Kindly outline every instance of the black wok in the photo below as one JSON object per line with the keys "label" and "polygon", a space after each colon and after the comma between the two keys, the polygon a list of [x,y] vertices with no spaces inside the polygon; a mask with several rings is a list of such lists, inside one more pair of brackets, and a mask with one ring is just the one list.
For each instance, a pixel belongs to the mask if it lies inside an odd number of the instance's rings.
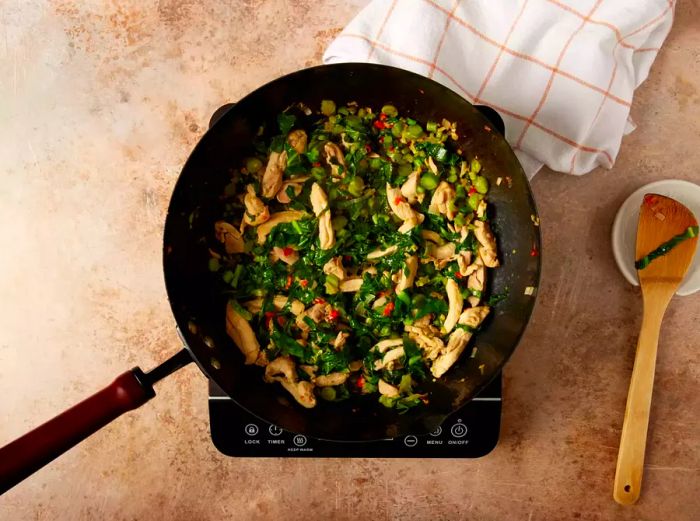
{"label": "black wok", "polygon": [[[238,403],[254,415],[290,431],[324,439],[351,441],[371,440],[433,431],[447,416],[467,403],[497,375],[516,347],[526,327],[536,299],[526,289],[538,287],[540,268],[540,229],[532,223],[537,212],[526,176],[508,144],[478,110],[452,91],[434,81],[408,71],[379,65],[354,63],[314,67],[279,78],[249,94],[222,115],[198,143],[186,163],[174,189],[165,224],[164,239],[164,275],[169,299],[185,348],[149,373],[136,368],[121,375],[108,387],[21,438],[0,449],[0,494],[126,411],[134,409],[155,396],[153,384],[194,359],[202,371]],[[207,270],[208,246],[213,240],[213,223],[222,214],[220,194],[231,179],[231,168],[251,153],[251,143],[261,124],[273,125],[278,113],[299,102],[317,109],[322,99],[332,99],[339,105],[353,100],[364,106],[396,105],[403,114],[423,122],[444,118],[457,123],[460,147],[470,156],[476,153],[491,184],[489,199],[493,211],[492,226],[497,236],[502,266],[491,272],[489,294],[505,294],[473,341],[478,348],[473,358],[467,352],[441,380],[425,384],[423,390],[429,393],[429,406],[415,408],[403,415],[379,405],[374,398],[359,398],[341,402],[321,402],[311,410],[295,404],[280,386],[263,383],[260,368],[244,366],[242,356],[225,333],[225,300],[216,277]]]}

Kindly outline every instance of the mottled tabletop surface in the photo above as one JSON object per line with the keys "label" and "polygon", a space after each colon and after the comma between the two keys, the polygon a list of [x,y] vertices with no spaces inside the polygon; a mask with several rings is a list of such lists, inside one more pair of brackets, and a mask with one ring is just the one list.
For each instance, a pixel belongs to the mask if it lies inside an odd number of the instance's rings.
{"label": "mottled tabletop surface", "polygon": [[[614,212],[630,192],[648,182],[668,177],[700,181],[700,5],[697,0],[680,0],[673,29],[646,82],[636,94],[631,113],[639,128],[624,140],[615,167],[578,178],[542,171],[532,182],[541,214],[544,245],[542,287],[531,325],[505,372],[503,422],[499,446],[480,460],[357,460],[234,459],[221,456],[209,441],[206,381],[193,365],[158,385],[158,399],[123,417],[0,498],[1,520],[263,519],[542,520],[692,520],[700,517],[700,364],[700,295],[674,299],[664,322],[659,353],[642,498],[635,507],[618,507],[611,495],[618,441],[641,313],[640,292],[625,281],[614,265],[609,238]],[[65,408],[136,364],[148,369],[179,348],[161,274],[161,233],[168,199],[180,169],[215,108],[284,73],[320,62],[323,48],[366,1],[134,1],[7,0],[0,3],[0,429],[0,445]]]}

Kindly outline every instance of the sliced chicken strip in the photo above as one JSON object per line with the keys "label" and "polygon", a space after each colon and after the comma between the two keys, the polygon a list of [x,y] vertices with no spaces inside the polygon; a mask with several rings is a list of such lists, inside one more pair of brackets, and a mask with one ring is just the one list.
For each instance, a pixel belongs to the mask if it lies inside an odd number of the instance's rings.
{"label": "sliced chicken strip", "polygon": [[460,316],[459,320],[459,324],[462,324],[474,329],[478,327],[489,313],[491,309],[487,306],[479,306],[465,309]]}
{"label": "sliced chicken strip", "polygon": [[256,336],[248,321],[236,310],[229,301],[226,308],[226,331],[229,336],[234,342],[245,357],[245,364],[248,365],[255,363],[260,352],[260,346]]}
{"label": "sliced chicken strip", "polygon": [[307,135],[304,130],[298,129],[290,132],[287,137],[287,141],[292,148],[299,154],[303,154],[306,150],[307,142]]}
{"label": "sliced chicken strip", "polygon": [[486,266],[492,268],[500,266],[497,255],[495,238],[489,227],[488,223],[481,221],[474,221],[474,233],[481,246],[479,248],[479,254]]}
{"label": "sliced chicken strip", "polygon": [[287,154],[285,150],[280,153],[276,152],[271,152],[262,180],[262,195],[266,198],[274,198],[282,186],[283,180],[283,174],[287,164]]}
{"label": "sliced chicken strip", "polygon": [[371,252],[367,255],[367,260],[374,260],[395,253],[398,249],[397,245],[393,245],[381,250],[382,249],[375,250]]}
{"label": "sliced chicken strip", "polygon": [[299,260],[299,255],[297,251],[289,247],[285,248],[274,246],[271,252],[271,258],[273,262],[279,260],[289,265],[293,265],[295,263]]}
{"label": "sliced chicken strip", "polygon": [[441,181],[436,189],[431,199],[429,208],[429,212],[435,214],[443,214],[450,220],[454,220],[457,213],[457,210],[454,203],[455,203],[456,193],[453,187],[445,181]]}
{"label": "sliced chicken strip", "polygon": [[291,187],[293,191],[295,197],[301,193],[303,189],[303,184],[311,177],[307,176],[301,176],[293,179],[285,180],[275,198],[281,203],[286,204],[290,203],[292,199],[287,192],[287,189]]}
{"label": "sliced chicken strip", "polygon": [[[329,142],[324,145],[325,158],[326,162],[330,167],[332,176],[337,177],[345,177],[345,161],[343,151],[334,143]],[[342,172],[340,171],[342,167]]]}
{"label": "sliced chicken strip", "polygon": [[[471,265],[476,265],[476,269],[474,271],[469,277],[467,283],[468,288],[476,291],[483,292],[485,284],[485,268],[480,261],[480,259]],[[481,299],[475,296],[472,296],[467,299],[472,307],[473,307],[478,305]]]}
{"label": "sliced chicken strip", "polygon": [[418,194],[417,189],[420,172],[420,170],[415,170],[409,174],[408,178],[401,187],[401,193],[411,205],[417,202],[422,202],[424,194]]}
{"label": "sliced chicken strip", "polygon": [[241,253],[245,252],[245,243],[242,235],[234,226],[224,221],[217,221],[215,224],[215,235],[218,240],[223,243],[225,249],[228,254]]}
{"label": "sliced chicken strip", "polygon": [[280,356],[267,365],[264,378],[265,382],[280,382],[285,389],[293,396],[298,403],[307,408],[313,408],[316,404],[316,399],[313,392],[314,386],[311,382],[303,381],[299,382],[296,374],[295,365],[292,359],[288,356]]}
{"label": "sliced chicken strip", "polygon": [[331,213],[329,207],[329,202],[327,196],[318,183],[313,183],[310,197],[313,211],[319,222],[319,236],[321,249],[326,250],[331,248],[335,243],[334,231],[331,224]]}
{"label": "sliced chicken strip", "polygon": [[462,328],[458,328],[452,332],[448,340],[448,344],[445,348],[437,357],[433,362],[430,370],[435,378],[439,378],[448,371],[451,366],[456,362],[463,352],[467,345],[471,337],[471,333]]}
{"label": "sliced chicken strip", "polygon": [[378,382],[378,389],[381,394],[390,397],[395,397],[399,396],[399,392],[398,388],[386,382],[382,378]]}
{"label": "sliced chicken strip", "polygon": [[313,381],[316,386],[321,387],[326,387],[331,386],[342,385],[349,378],[349,373],[336,372],[326,375],[320,375],[315,377]]}
{"label": "sliced chicken strip", "polygon": [[293,210],[287,210],[272,214],[268,220],[257,228],[257,238],[258,244],[264,244],[266,240],[267,236],[274,227],[279,224],[295,221],[300,219],[307,215],[305,212]]}
{"label": "sliced chicken strip", "polygon": [[340,281],[339,288],[341,292],[354,292],[359,291],[363,283],[362,277],[355,277]]}
{"label": "sliced chicken strip", "polygon": [[333,346],[336,351],[341,351],[345,345],[348,337],[349,338],[350,334],[343,331],[339,331],[336,337],[333,342]]}
{"label": "sliced chicken strip", "polygon": [[449,305],[449,311],[445,319],[443,326],[446,332],[449,333],[453,329],[461,315],[463,307],[463,298],[461,294],[459,286],[453,278],[448,278],[446,284],[446,289]]}
{"label": "sliced chicken strip", "polygon": [[389,339],[383,340],[374,345],[372,349],[373,349],[381,353],[383,353],[391,348],[399,346],[403,346],[403,338],[396,338],[394,339]]}
{"label": "sliced chicken strip", "polygon": [[[254,314],[262,311],[263,298],[259,297],[245,302],[243,305],[248,311]],[[273,299],[273,305],[276,311],[280,311],[287,305],[288,297],[284,295],[276,295]],[[305,308],[303,303],[296,299],[290,304],[290,309],[294,315],[298,315],[303,312]]]}
{"label": "sliced chicken strip", "polygon": [[392,211],[399,219],[410,222],[415,226],[423,222],[424,218],[424,215],[415,211],[402,195],[400,189],[391,187],[391,185],[387,183],[386,188],[387,196],[387,200]]}
{"label": "sliced chicken strip", "polygon": [[244,198],[244,204],[246,209],[244,213],[244,223],[256,226],[261,224],[268,220],[270,216],[269,210],[262,200],[257,197],[255,190],[252,184],[248,184],[246,188],[247,192]]}
{"label": "sliced chicken strip", "polygon": [[[405,269],[401,269],[399,281],[396,287],[395,291],[399,293],[413,286],[418,267],[418,257],[415,255],[411,255],[406,258]],[[406,272],[408,269],[408,275]]]}
{"label": "sliced chicken strip", "polygon": [[342,257],[338,256],[329,260],[323,267],[323,272],[326,274],[334,275],[341,281],[345,279],[346,275],[345,270],[342,264]]}

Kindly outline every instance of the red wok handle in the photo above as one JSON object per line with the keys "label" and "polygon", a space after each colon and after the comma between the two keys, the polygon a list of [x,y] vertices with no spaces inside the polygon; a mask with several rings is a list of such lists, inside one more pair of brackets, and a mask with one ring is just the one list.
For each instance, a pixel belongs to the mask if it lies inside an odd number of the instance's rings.
{"label": "red wok handle", "polygon": [[155,396],[153,383],[193,360],[185,349],[147,374],[137,367],[122,374],[106,387],[30,432],[0,448],[0,495],[24,479],[103,427],[123,414],[139,407]]}

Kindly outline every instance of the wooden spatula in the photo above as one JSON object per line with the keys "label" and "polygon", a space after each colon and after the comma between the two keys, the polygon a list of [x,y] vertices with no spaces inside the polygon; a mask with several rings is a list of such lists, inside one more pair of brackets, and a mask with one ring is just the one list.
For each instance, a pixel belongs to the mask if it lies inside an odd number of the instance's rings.
{"label": "wooden spatula", "polygon": [[664,314],[670,300],[678,288],[691,262],[697,246],[697,221],[691,211],[673,199],[655,194],[646,194],[640,210],[636,243],[636,261],[650,254],[659,253],[659,246],[675,243],[666,253],[658,256],[643,267],[644,262],[637,264],[643,299],[643,317],[628,395],[617,462],[613,497],[619,504],[628,505],[636,502],[640,494],[657,350],[660,328]]}

